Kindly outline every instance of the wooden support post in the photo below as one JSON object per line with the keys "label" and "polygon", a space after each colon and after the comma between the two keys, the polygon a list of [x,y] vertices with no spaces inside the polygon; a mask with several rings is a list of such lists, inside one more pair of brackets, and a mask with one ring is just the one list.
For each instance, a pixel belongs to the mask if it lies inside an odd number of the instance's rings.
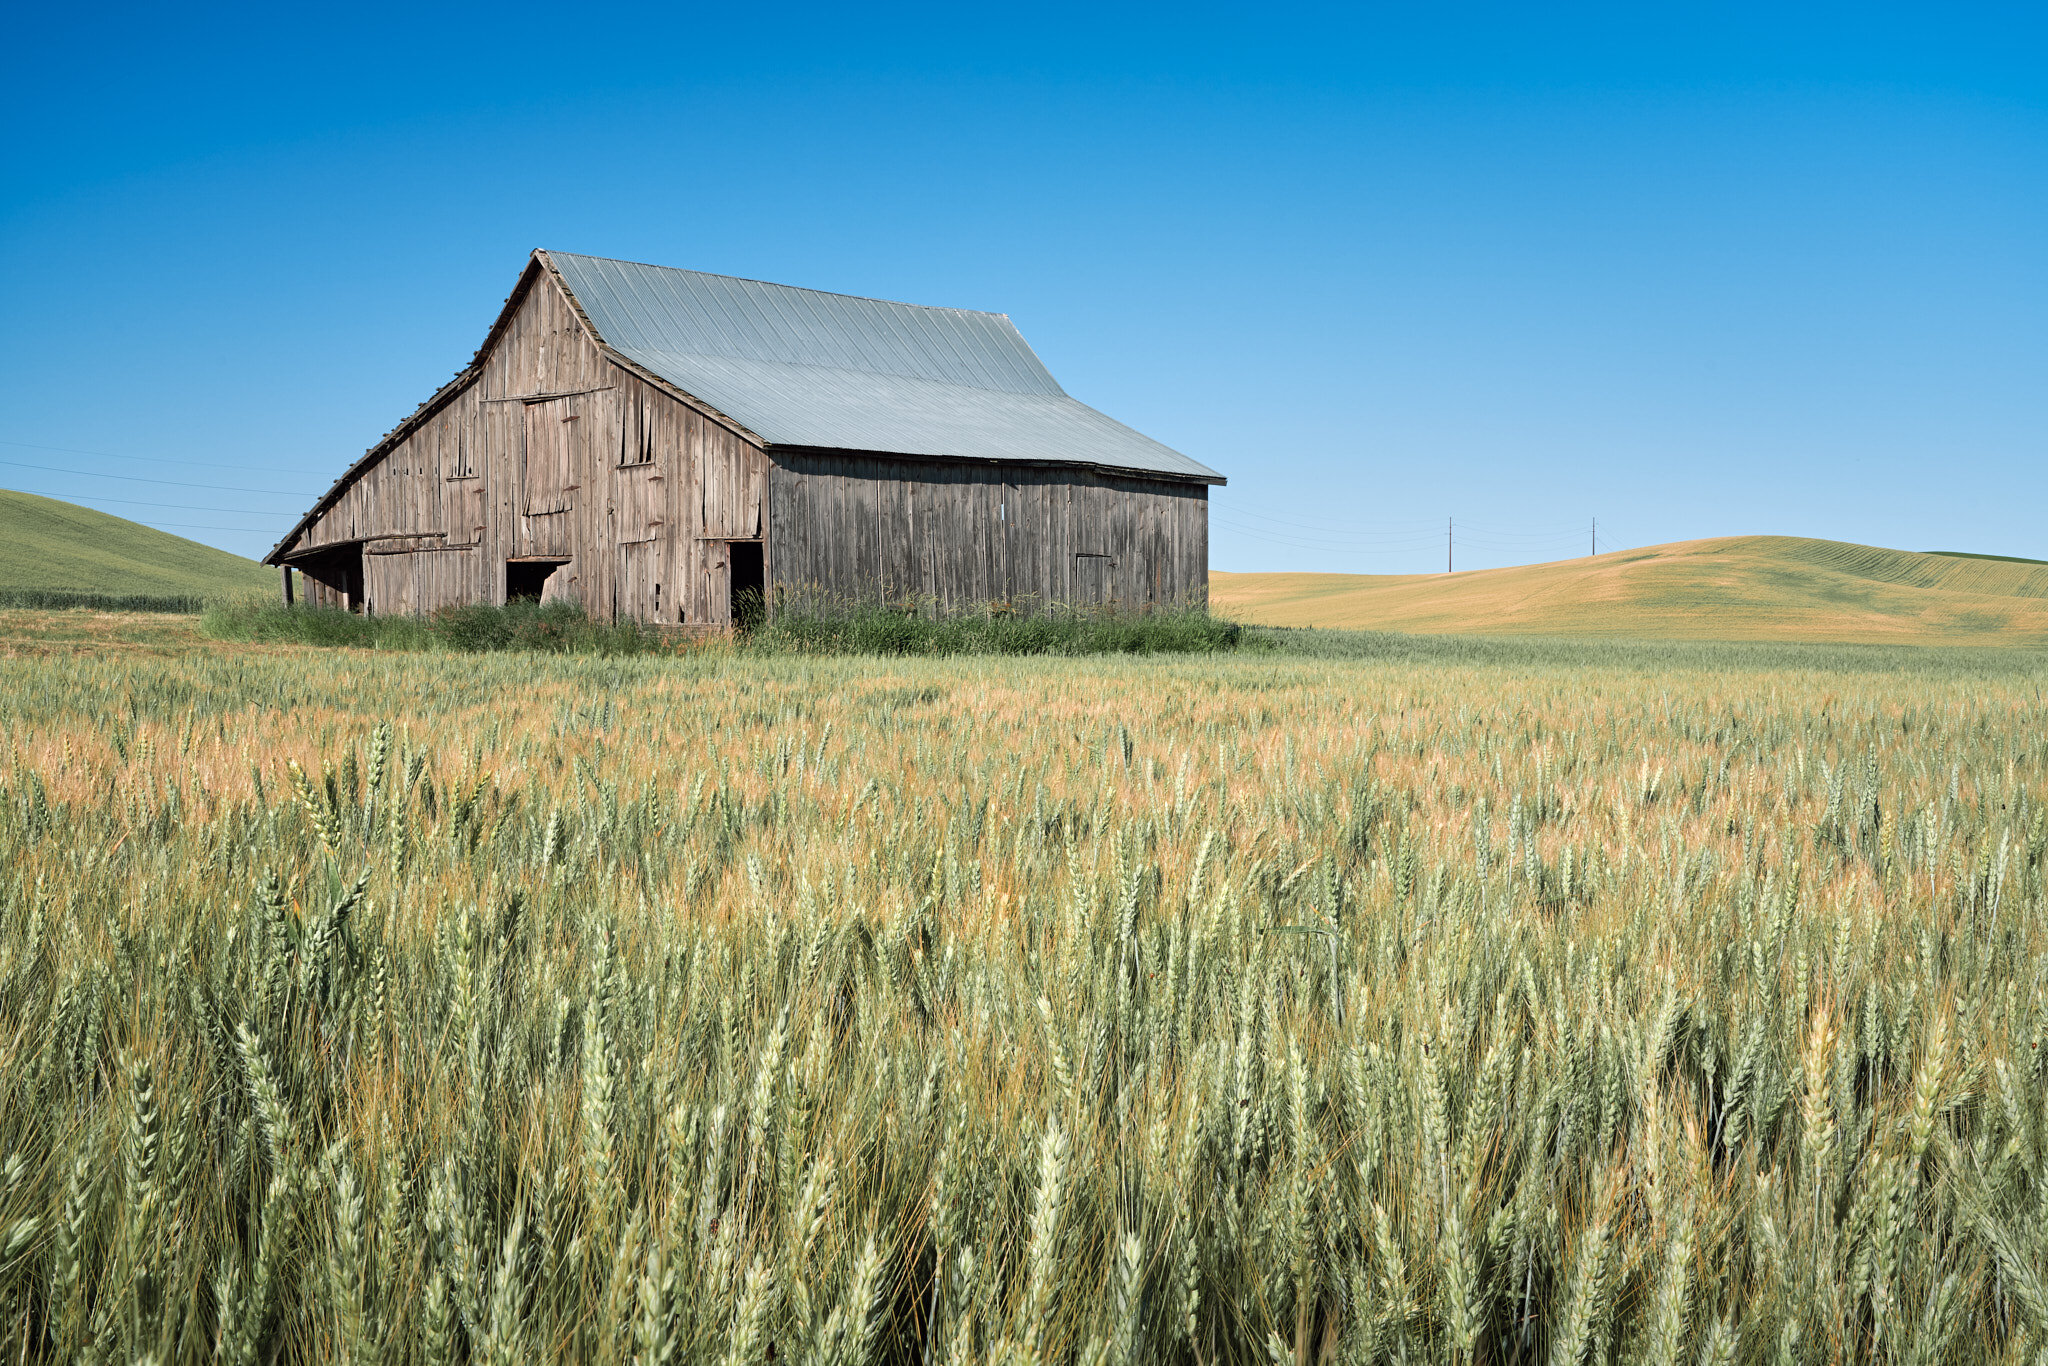
{"label": "wooden support post", "polygon": [[289,565],[281,566],[282,588],[282,601],[284,606],[289,607],[293,605],[294,595],[292,580],[292,571]]}

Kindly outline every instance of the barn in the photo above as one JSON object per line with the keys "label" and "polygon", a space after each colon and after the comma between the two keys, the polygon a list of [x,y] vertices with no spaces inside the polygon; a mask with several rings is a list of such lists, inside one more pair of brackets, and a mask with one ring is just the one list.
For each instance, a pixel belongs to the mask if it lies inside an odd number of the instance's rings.
{"label": "barn", "polygon": [[756,592],[771,607],[795,594],[914,599],[943,608],[990,602],[1151,607],[1206,604],[1208,489],[1223,476],[1066,395],[1005,314],[911,305],[567,253],[536,251],[472,361],[345,472],[265,558],[313,603],[387,615],[522,598],[573,599],[594,615],[690,628],[727,628]]}

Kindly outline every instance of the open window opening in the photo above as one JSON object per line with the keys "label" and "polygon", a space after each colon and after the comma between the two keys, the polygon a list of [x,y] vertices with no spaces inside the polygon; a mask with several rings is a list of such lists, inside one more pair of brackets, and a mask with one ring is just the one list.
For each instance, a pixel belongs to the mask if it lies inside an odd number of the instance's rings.
{"label": "open window opening", "polygon": [[541,601],[550,577],[568,561],[564,559],[519,559],[506,562],[505,570],[505,599],[507,603],[518,601]]}
{"label": "open window opening", "polygon": [[620,428],[620,445],[617,462],[620,468],[655,464],[655,423],[649,411],[647,399],[643,396],[636,399],[629,399],[624,406]]}
{"label": "open window opening", "polygon": [[765,581],[765,560],[762,543],[758,541],[737,541],[729,544],[731,619],[735,628],[742,632],[750,631],[762,623],[766,616]]}
{"label": "open window opening", "polygon": [[451,480],[466,480],[478,477],[469,431],[465,425],[457,424],[451,447],[447,450],[448,462],[447,478]]}

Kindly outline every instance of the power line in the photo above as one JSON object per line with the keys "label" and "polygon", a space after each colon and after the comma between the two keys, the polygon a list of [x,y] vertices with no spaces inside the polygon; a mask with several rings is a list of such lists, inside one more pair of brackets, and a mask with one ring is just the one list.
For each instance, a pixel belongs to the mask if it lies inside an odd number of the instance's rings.
{"label": "power line", "polygon": [[1213,517],[1216,523],[1266,537],[1339,547],[1366,544],[1394,547],[1410,547],[1434,543],[1433,533],[1380,536],[1335,537],[1317,533],[1292,533],[1268,527],[1256,527],[1240,524],[1223,517]]}
{"label": "power line", "polygon": [[1211,514],[1213,520],[1239,525],[1245,525],[1250,529],[1277,535],[1297,536],[1306,539],[1336,541],[1348,543],[1365,540],[1373,541],[1404,542],[1427,540],[1433,536],[1433,532],[1420,529],[1409,531],[1378,531],[1362,530],[1346,532],[1327,531],[1312,527],[1301,527],[1270,525],[1253,527],[1234,521],[1234,514],[1220,511]]}
{"label": "power line", "polygon": [[[1229,515],[1249,518],[1293,529],[1316,532],[1328,532],[1348,536],[1368,534],[1433,536],[1434,519],[1400,519],[1349,522],[1340,526],[1293,517],[1279,517],[1219,499],[1217,508],[1227,508]],[[1553,524],[1538,528],[1509,528],[1487,523],[1468,522],[1468,528],[1484,533],[1514,539],[1541,539],[1579,535],[1580,529],[1576,522]]]}
{"label": "power line", "polygon": [[86,455],[102,458],[143,461],[268,473],[275,472],[275,468],[270,466],[259,467],[192,460],[179,457],[155,456],[142,456],[0,439],[0,445]]}
{"label": "power line", "polygon": [[[1363,540],[1397,540],[1411,542],[1434,542],[1433,521],[1401,523],[1358,523],[1341,527],[1315,522],[1279,518],[1233,506],[1219,506],[1210,514],[1214,520],[1229,523],[1231,518],[1248,516],[1267,523],[1288,533],[1318,540],[1337,539],[1345,543]],[[1530,529],[1505,527],[1467,521],[1468,539],[1489,543],[1530,542],[1555,542],[1575,539],[1585,532],[1575,522]]]}
{"label": "power line", "polygon": [[[1358,532],[1341,538],[1300,531],[1286,532],[1267,527],[1244,526],[1224,515],[1212,512],[1211,523],[1230,534],[1292,549],[1371,557],[1411,555],[1436,543],[1445,547],[1447,573],[1455,572],[1456,519],[1447,519],[1442,542],[1431,534]],[[1589,533],[1588,528],[1519,532],[1499,528],[1473,535],[1469,522],[1466,537],[1468,548],[1528,555],[1550,547],[1565,548]],[[1610,552],[1625,548],[1610,528]],[[1591,523],[1591,535],[1597,538],[1597,524]],[[1591,545],[1597,555],[1597,539]]]}
{"label": "power line", "polygon": [[199,524],[168,523],[127,519],[137,522],[137,524],[159,529],[174,527],[184,529],[200,529],[247,534],[262,534],[247,528],[236,528]]}
{"label": "power line", "polygon": [[1342,526],[1334,526],[1288,517],[1278,517],[1235,504],[1229,503],[1232,514],[1285,525],[1317,530],[1348,531],[1357,528],[1383,528],[1393,535],[1411,529],[1418,530],[1433,526],[1433,519],[1394,519],[1375,522],[1355,522]]}
{"label": "power line", "polygon": [[[1363,529],[1344,531],[1324,531],[1311,524],[1250,527],[1233,520],[1236,512],[1212,511],[1212,521],[1266,534],[1336,545],[1367,543],[1415,545],[1435,543],[1435,532],[1418,528],[1412,531],[1375,531]],[[1565,528],[1555,531],[1517,533],[1480,531],[1473,539],[1489,543],[1506,543],[1514,541],[1556,541],[1576,538],[1583,533],[1580,529]]]}
{"label": "power line", "polygon": [[1496,539],[1511,540],[1517,539],[1534,540],[1556,539],[1564,537],[1577,538],[1584,530],[1575,523],[1537,530],[1521,530],[1468,521],[1467,530]]}
{"label": "power line", "polygon": [[129,500],[94,494],[61,495],[25,489],[16,491],[57,501],[71,502],[77,499],[89,499],[94,502],[112,502],[124,505],[206,511],[243,515],[279,518],[291,517],[296,514],[286,511],[270,511],[195,505],[165,504],[155,500]]}
{"label": "power line", "polygon": [[221,491],[246,492],[295,498],[309,496],[301,492],[251,488],[240,486],[224,486],[147,478],[39,465],[0,459],[0,465],[41,471],[62,473],[78,477],[102,478],[180,487],[200,488]]}
{"label": "power line", "polygon": [[[1358,553],[1388,553],[1406,550],[1417,550],[1441,543],[1433,533],[1387,535],[1383,536],[1366,533],[1349,537],[1336,537],[1307,533],[1286,533],[1263,527],[1246,526],[1220,514],[1212,514],[1212,522],[1235,533],[1300,548],[1336,550]],[[1568,530],[1554,533],[1535,533],[1511,539],[1495,534],[1466,534],[1468,546],[1515,551],[1567,545],[1575,542],[1582,531]]]}
{"label": "power line", "polygon": [[1221,518],[1212,518],[1216,525],[1225,527],[1237,534],[1277,544],[1306,549],[1331,550],[1368,554],[1397,553],[1424,548],[1435,543],[1433,535],[1378,543],[1370,543],[1290,536],[1273,532],[1267,529],[1242,526]]}

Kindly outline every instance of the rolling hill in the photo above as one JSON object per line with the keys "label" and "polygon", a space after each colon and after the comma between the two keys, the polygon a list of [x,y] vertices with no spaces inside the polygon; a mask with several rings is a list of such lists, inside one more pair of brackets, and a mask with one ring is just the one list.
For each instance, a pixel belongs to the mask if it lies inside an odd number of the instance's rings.
{"label": "rolling hill", "polygon": [[275,572],[245,558],[138,523],[70,503],[25,493],[0,489],[0,592],[47,592],[106,595],[207,596],[273,588]]}
{"label": "rolling hill", "polygon": [[1745,536],[1681,542],[1536,565],[1450,574],[1384,576],[1286,573],[1211,573],[1211,609],[1245,623],[1430,633],[1584,635],[1679,639],[2048,646],[2048,566],[2023,561],[1891,550],[1837,542],[1776,536]]}

